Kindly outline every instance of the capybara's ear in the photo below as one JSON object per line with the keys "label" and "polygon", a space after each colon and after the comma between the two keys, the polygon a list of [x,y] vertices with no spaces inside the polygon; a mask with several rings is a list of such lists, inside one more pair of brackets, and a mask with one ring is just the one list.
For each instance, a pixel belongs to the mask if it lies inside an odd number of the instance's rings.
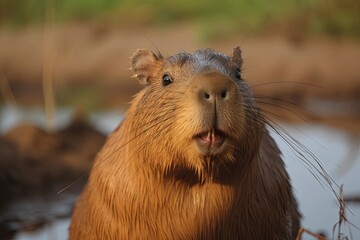
{"label": "capybara's ear", "polygon": [[233,49],[233,53],[231,59],[232,61],[240,67],[242,66],[243,61],[241,53],[241,50],[239,46],[238,46]]}
{"label": "capybara's ear", "polygon": [[148,50],[144,49],[138,49],[134,54],[131,59],[131,63],[133,72],[135,73],[135,77],[143,84],[149,84],[151,80],[151,79],[158,70],[160,66],[160,57]]}

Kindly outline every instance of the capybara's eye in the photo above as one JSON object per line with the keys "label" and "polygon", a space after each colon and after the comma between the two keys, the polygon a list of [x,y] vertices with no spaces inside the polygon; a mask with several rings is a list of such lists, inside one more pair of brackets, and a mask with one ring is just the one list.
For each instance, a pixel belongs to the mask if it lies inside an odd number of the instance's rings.
{"label": "capybara's eye", "polygon": [[167,74],[164,74],[163,77],[163,81],[162,82],[163,86],[166,86],[172,83],[173,81],[171,77]]}
{"label": "capybara's eye", "polygon": [[236,68],[235,73],[235,77],[240,80],[241,80],[241,69],[240,68]]}

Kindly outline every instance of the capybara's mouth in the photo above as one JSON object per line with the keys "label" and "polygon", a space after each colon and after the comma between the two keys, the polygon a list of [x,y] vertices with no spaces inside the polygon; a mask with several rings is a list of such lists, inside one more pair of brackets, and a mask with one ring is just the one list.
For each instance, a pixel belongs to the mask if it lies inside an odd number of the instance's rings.
{"label": "capybara's mouth", "polygon": [[195,135],[194,138],[200,151],[205,155],[215,155],[219,153],[223,144],[224,143],[226,139],[226,135],[222,132],[216,129],[212,129],[210,130],[201,132]]}

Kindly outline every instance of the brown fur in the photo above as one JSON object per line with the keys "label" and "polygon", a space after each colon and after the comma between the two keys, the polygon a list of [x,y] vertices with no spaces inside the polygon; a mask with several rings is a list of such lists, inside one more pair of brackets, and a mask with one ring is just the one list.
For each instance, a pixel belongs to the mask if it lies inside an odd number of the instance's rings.
{"label": "brown fur", "polygon": [[[70,228],[70,239],[294,239],[299,227],[299,215],[288,176],[276,144],[270,136],[265,126],[265,122],[255,105],[251,92],[245,81],[237,79],[234,74],[242,64],[240,48],[235,48],[231,58],[209,49],[197,51],[193,54],[182,53],[166,58],[146,50],[138,50],[132,58],[132,68],[138,79],[147,86],[134,98],[123,122],[111,135],[102,150],[98,155],[86,187],[75,207]],[[214,128],[226,134],[227,138],[219,152],[203,153],[196,147],[194,135]],[[204,86],[219,92],[224,86],[227,94],[225,99],[216,98],[216,104],[208,103],[208,99],[201,99],[201,90]],[[162,85],[163,74],[171,75],[173,82],[166,86]]]}

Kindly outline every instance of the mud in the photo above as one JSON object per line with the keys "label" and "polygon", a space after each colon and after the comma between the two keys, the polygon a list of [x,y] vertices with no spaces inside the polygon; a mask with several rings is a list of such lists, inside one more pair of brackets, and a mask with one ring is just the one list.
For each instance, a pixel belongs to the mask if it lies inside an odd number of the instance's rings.
{"label": "mud", "polygon": [[[70,125],[56,132],[49,132],[32,124],[20,124],[0,137],[0,187],[1,191],[0,200],[0,239],[6,239],[17,231],[27,229],[36,229],[52,218],[70,216],[76,196],[81,190],[87,179],[87,174],[92,165],[93,159],[105,141],[105,135],[99,132],[82,119],[74,119]],[[62,210],[51,213],[51,202],[54,206],[62,204]],[[66,186],[71,186],[62,194],[57,193]],[[68,206],[68,210],[64,210],[64,206]],[[60,203],[66,200],[66,204]]]}

